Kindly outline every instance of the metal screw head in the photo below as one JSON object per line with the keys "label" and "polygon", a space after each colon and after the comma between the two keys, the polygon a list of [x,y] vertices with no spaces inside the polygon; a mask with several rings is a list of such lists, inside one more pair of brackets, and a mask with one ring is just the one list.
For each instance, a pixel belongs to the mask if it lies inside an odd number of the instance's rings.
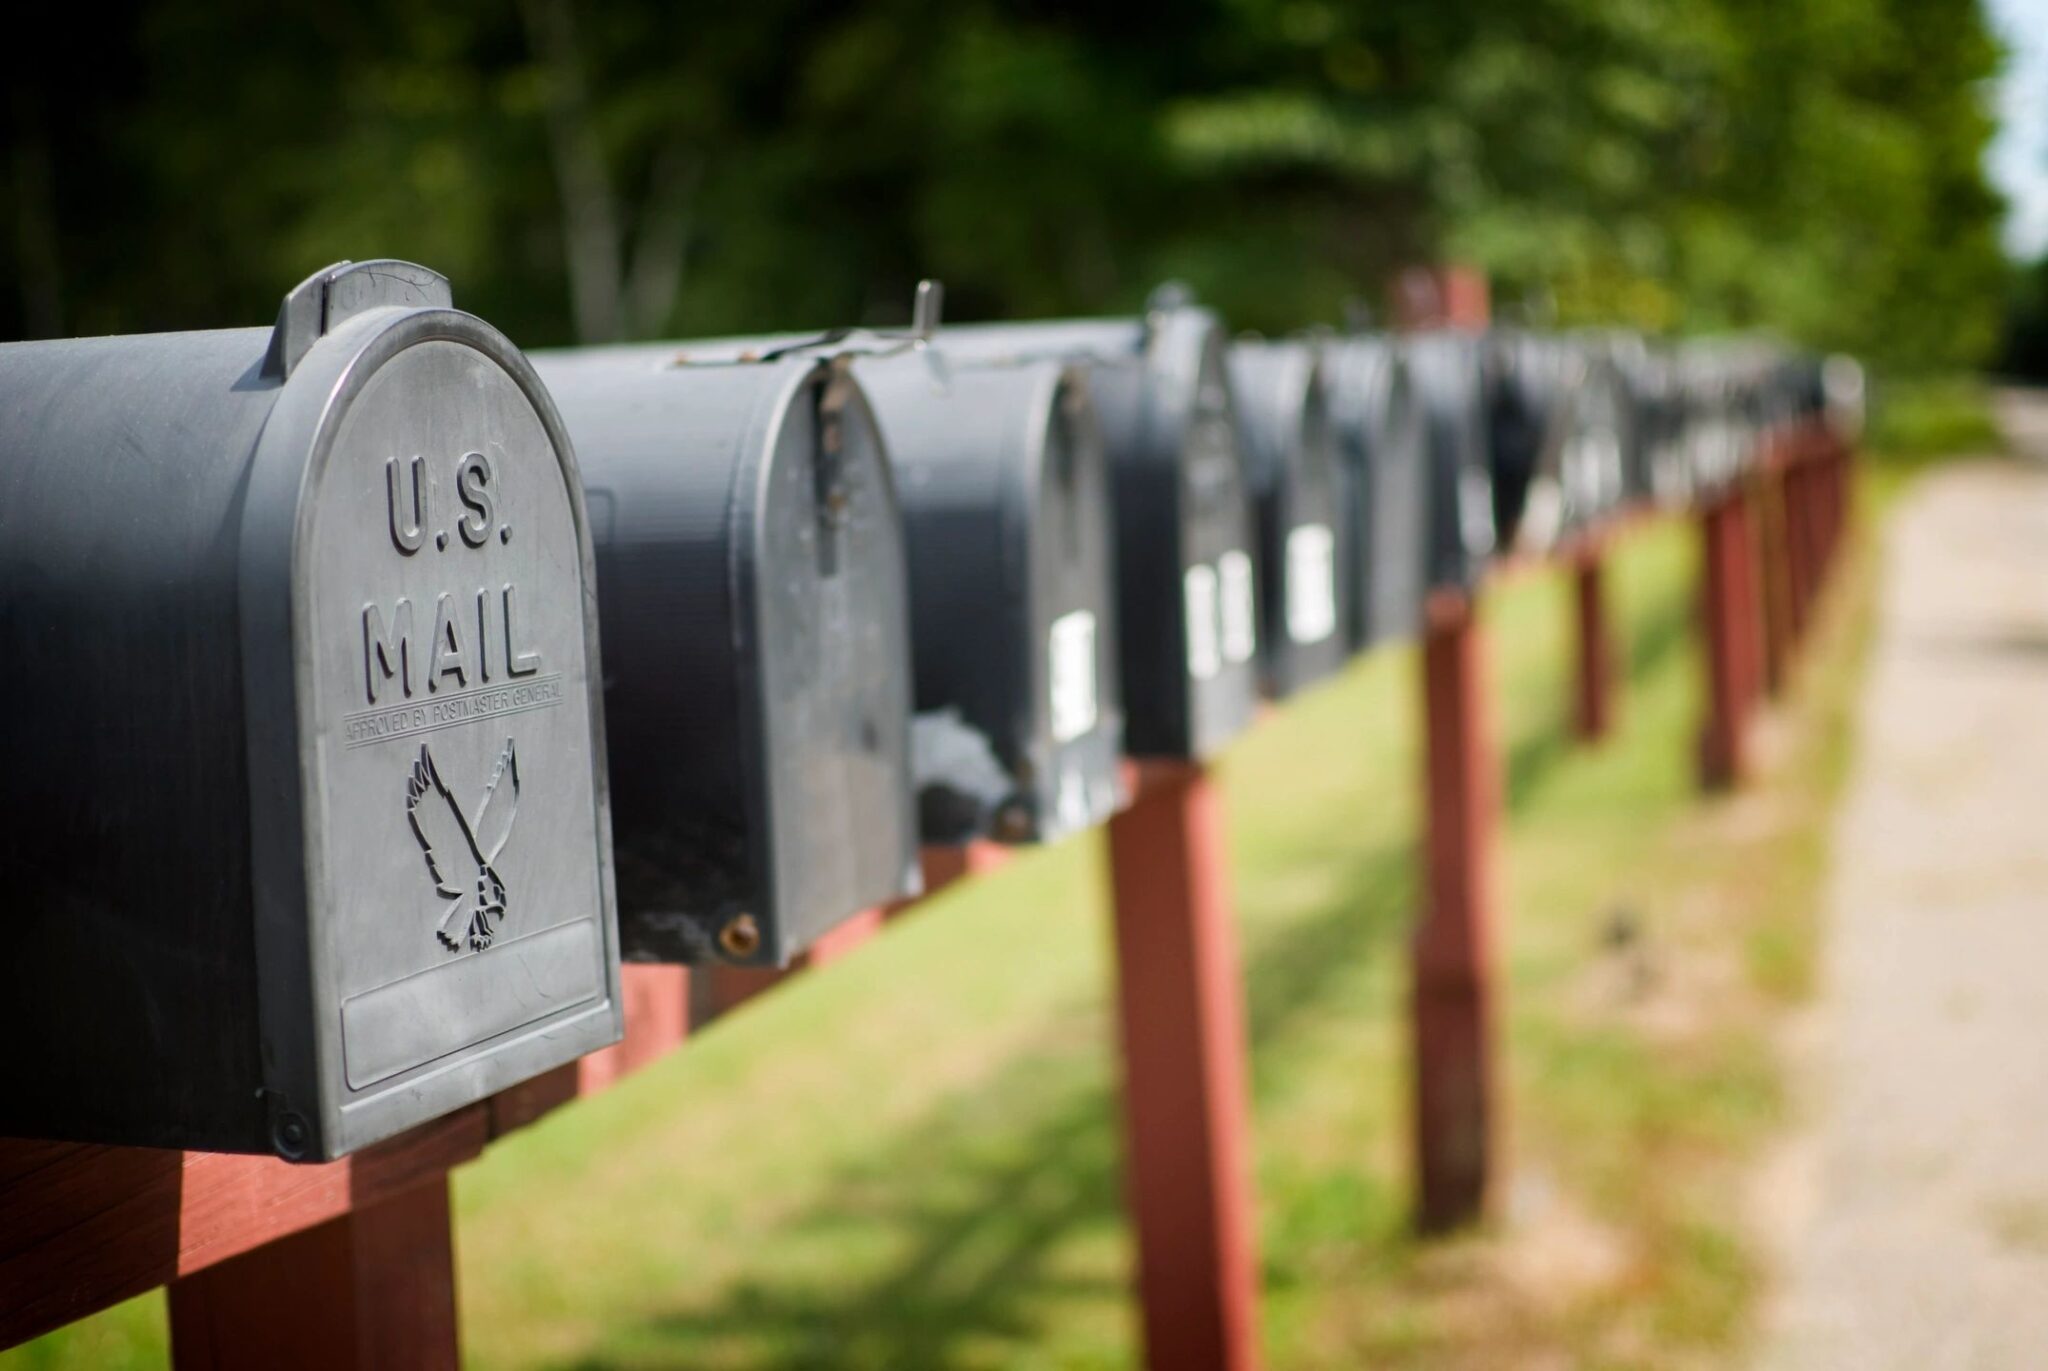
{"label": "metal screw head", "polygon": [[284,1113],[275,1120],[273,1128],[273,1144],[279,1155],[289,1160],[296,1160],[304,1155],[310,1136],[309,1129],[304,1119],[293,1113]]}
{"label": "metal screw head", "polygon": [[761,935],[759,927],[752,914],[742,913],[729,920],[718,932],[718,942],[721,949],[729,956],[736,959],[743,959],[753,956],[761,946]]}

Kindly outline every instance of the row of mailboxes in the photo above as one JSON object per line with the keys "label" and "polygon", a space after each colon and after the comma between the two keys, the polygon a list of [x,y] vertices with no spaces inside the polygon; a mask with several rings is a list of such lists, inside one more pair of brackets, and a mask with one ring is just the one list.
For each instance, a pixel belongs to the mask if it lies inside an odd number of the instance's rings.
{"label": "row of mailboxes", "polygon": [[[0,644],[12,661],[0,850],[19,929],[0,990],[18,1052],[0,1101],[0,1133],[333,1158],[617,1039],[620,959],[782,965],[854,911],[916,893],[920,843],[1047,840],[1099,823],[1123,801],[1121,757],[1206,758],[1248,724],[1258,697],[1307,687],[1367,644],[1415,632],[1428,590],[1477,580],[1503,521],[1520,528],[1546,497],[1561,528],[1613,502],[1628,369],[1466,336],[1309,338],[1228,345],[1216,316],[1171,293],[1134,319],[952,328],[811,335],[521,354],[419,267],[385,261],[327,269],[289,294],[274,328],[0,347]],[[1510,387],[1540,436],[1521,458],[1499,460],[1494,406]],[[1811,407],[1812,377],[1786,371],[1771,393]],[[1750,363],[1713,395],[1755,393]]]}

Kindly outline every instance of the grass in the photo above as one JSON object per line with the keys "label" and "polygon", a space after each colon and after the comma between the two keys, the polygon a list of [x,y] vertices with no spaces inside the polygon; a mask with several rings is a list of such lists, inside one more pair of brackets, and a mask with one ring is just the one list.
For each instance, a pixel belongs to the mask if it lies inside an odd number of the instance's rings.
{"label": "grass", "polygon": [[1928,467],[1958,453],[1986,453],[2002,451],[2004,443],[1994,415],[1990,383],[1974,375],[1882,376],[1875,381],[1865,447],[1876,460],[1870,464],[1882,499],[1895,495],[1904,482]]}
{"label": "grass", "polygon": [[[1693,537],[1666,525],[1625,541],[1609,573],[1627,669],[1619,732],[1596,750],[1566,742],[1568,607],[1559,577],[1526,577],[1489,597],[1509,812],[1503,858],[1508,1187],[1497,1224],[1445,1242],[1419,1243],[1407,1227],[1405,933],[1416,901],[1417,667],[1412,650],[1380,652],[1269,720],[1222,764],[1247,977],[1266,1358],[1271,1367],[1702,1367],[1738,1358],[1760,1275],[1741,1217],[1745,1161],[1771,1136],[1784,1106],[1773,1029],[1810,986],[1827,819],[1839,783],[1870,568],[1856,560],[1774,733],[1768,774],[1739,798],[1702,802],[1691,769],[1697,712]],[[488,1368],[1117,1367],[1135,1360],[1116,1120],[1102,848],[1081,839],[936,899],[849,960],[779,990],[623,1085],[505,1141],[457,1175],[459,1289],[468,1362]],[[151,1365],[163,1359],[160,1294],[0,1358],[0,1367]]]}

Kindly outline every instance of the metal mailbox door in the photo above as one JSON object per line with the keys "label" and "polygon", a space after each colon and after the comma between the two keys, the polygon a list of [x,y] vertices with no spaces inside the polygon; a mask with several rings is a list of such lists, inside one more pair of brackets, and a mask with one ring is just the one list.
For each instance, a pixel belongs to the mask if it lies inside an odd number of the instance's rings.
{"label": "metal mailbox door", "polygon": [[1250,723],[1257,700],[1259,618],[1253,518],[1219,320],[1172,291],[1161,291],[1143,318],[948,327],[946,351],[968,357],[1059,360],[1086,367],[1109,459],[1114,507],[1120,654],[1127,751],[1141,757],[1205,758],[1218,751]]}
{"label": "metal mailbox door", "polygon": [[1430,444],[1429,534],[1432,548],[1429,583],[1432,589],[1475,587],[1495,549],[1497,538],[1487,422],[1488,393],[1482,341],[1474,336],[1444,332],[1418,335],[1406,344],[1418,394],[1427,415]]}
{"label": "metal mailbox door", "polygon": [[908,739],[911,696],[909,622],[902,526],[879,426],[846,357],[777,354],[726,344],[648,345],[535,355],[578,446],[593,507],[601,611],[608,648],[606,690],[624,952],[632,960],[781,965],[853,913],[919,890]]}
{"label": "metal mailbox door", "polygon": [[1358,335],[1340,339],[1327,348],[1332,404],[1340,456],[1349,470],[1356,530],[1351,574],[1354,609],[1351,631],[1355,647],[1414,636],[1419,630],[1432,550],[1429,534],[1430,457],[1428,415],[1416,392],[1405,353],[1393,338]]}
{"label": "metal mailbox door", "polygon": [[1355,499],[1338,453],[1322,349],[1306,340],[1237,343],[1230,348],[1230,369],[1251,488],[1256,502],[1262,621],[1266,626],[1262,656],[1265,690],[1281,699],[1335,672],[1350,656],[1354,577],[1344,573],[1353,565],[1355,526],[1350,516]]}
{"label": "metal mailbox door", "polygon": [[[42,795],[22,803],[4,864],[35,873],[22,886],[39,958],[14,965],[20,1000],[58,1027],[52,1068],[7,1104],[0,1129],[171,1145],[270,1150],[291,1159],[335,1157],[617,1040],[620,1018],[590,550],[574,459],[547,397],[521,355],[485,324],[451,308],[444,280],[408,263],[363,263],[323,271],[287,296],[276,329],[26,345],[0,353],[0,444],[12,457],[0,538],[39,573],[2,618],[45,659],[25,705],[62,726],[9,739]],[[90,871],[49,860],[85,843],[98,854]]]}
{"label": "metal mailbox door", "polygon": [[954,845],[982,835],[1009,842],[1046,841],[1102,822],[1122,801],[1123,709],[1118,675],[1113,533],[1107,461],[1085,371],[1054,361],[977,360],[951,356],[941,344],[861,361],[855,369],[878,413],[904,515],[910,577],[917,710],[912,742],[924,842]]}

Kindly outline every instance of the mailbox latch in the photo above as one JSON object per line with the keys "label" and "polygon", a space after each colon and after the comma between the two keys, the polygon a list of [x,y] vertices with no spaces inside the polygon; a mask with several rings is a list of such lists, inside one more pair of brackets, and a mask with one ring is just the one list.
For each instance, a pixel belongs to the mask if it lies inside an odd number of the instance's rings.
{"label": "mailbox latch", "polygon": [[284,380],[320,337],[350,318],[373,309],[389,307],[452,308],[452,293],[448,279],[423,266],[392,259],[380,259],[362,262],[341,261],[315,273],[286,294],[282,302],[263,366],[263,375]]}

